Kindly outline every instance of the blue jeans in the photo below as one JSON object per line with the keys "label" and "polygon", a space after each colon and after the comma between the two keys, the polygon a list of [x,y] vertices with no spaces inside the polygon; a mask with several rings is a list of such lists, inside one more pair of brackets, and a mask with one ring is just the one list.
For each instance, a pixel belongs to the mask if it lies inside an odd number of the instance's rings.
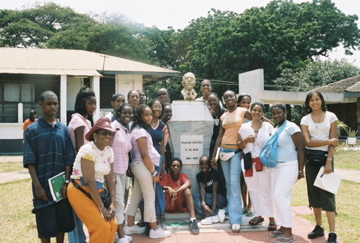
{"label": "blue jeans", "polygon": [[[241,165],[240,160],[242,152],[238,152],[231,158],[227,161],[221,161],[221,164],[225,180],[226,186],[226,195],[228,203],[227,206],[227,211],[229,215],[230,223],[233,224],[242,224],[242,201],[241,194],[240,181]],[[220,146],[220,152],[235,152],[239,149],[227,149]]]}
{"label": "blue jeans", "polygon": [[[200,194],[193,194],[193,196],[195,211],[198,214],[202,214],[200,215],[205,216],[205,214],[201,205],[201,198]],[[222,194],[217,194],[217,201],[216,208],[215,212],[210,216],[217,215],[218,210],[221,209],[226,206],[227,202],[226,198],[221,195]],[[206,193],[205,196],[205,204],[210,207],[210,210],[212,207],[212,194],[210,193]]]}
{"label": "blue jeans", "polygon": [[86,238],[85,234],[83,230],[83,224],[81,220],[78,217],[75,212],[73,213],[74,217],[75,226],[74,230],[68,233],[68,243],[86,243]]}

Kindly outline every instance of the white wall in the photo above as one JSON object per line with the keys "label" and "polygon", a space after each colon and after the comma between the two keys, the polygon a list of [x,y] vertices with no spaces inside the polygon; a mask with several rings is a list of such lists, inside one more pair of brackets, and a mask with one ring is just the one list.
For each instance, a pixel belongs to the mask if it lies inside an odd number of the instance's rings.
{"label": "white wall", "polygon": [[78,92],[83,85],[83,79],[81,78],[67,77],[67,110],[74,110],[75,100],[76,100],[76,96]]}
{"label": "white wall", "polygon": [[116,91],[114,92],[119,92],[123,94],[125,97],[127,102],[127,95],[130,90],[143,90],[143,79],[142,75],[127,75],[117,74],[116,77]]}

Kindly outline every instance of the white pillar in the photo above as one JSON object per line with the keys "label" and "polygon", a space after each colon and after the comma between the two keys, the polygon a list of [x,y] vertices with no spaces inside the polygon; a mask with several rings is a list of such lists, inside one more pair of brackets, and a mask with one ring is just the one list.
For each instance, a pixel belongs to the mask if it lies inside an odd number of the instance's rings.
{"label": "white pillar", "polygon": [[22,124],[24,120],[23,119],[23,103],[18,103],[18,123]]}
{"label": "white pillar", "polygon": [[61,75],[60,78],[60,108],[61,106],[60,113],[60,122],[66,125],[67,123],[67,75]]}
{"label": "white pillar", "polygon": [[95,113],[93,116],[93,121],[96,122],[100,117],[100,76],[94,76],[93,79],[93,86],[92,88],[95,93],[96,99],[97,101],[97,105]]}

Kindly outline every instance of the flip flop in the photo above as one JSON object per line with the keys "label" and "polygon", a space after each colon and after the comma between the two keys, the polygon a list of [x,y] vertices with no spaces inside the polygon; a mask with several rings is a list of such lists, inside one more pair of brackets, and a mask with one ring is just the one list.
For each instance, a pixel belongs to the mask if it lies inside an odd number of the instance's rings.
{"label": "flip flop", "polygon": [[290,243],[295,241],[295,240],[294,238],[282,237],[278,237],[277,240],[274,241],[274,243]]}
{"label": "flip flop", "polygon": [[246,209],[242,209],[242,214],[245,214],[245,216],[248,212],[248,210]]}
{"label": "flip flop", "polygon": [[275,231],[277,228],[277,224],[274,222],[270,222],[268,225],[268,231]]}
{"label": "flip flop", "polygon": [[273,231],[270,233],[270,237],[275,238],[279,237],[284,234],[283,232],[276,230],[274,231]]}

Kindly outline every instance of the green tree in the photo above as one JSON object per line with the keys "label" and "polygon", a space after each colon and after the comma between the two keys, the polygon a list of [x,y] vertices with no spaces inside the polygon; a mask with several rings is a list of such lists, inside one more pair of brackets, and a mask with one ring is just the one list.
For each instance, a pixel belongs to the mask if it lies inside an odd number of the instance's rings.
{"label": "green tree", "polygon": [[0,42],[2,46],[15,47],[40,47],[52,37],[57,32],[63,31],[72,26],[77,25],[82,22],[94,22],[91,18],[85,15],[76,13],[70,7],[62,7],[53,3],[47,3],[42,5],[36,4],[31,8],[22,10],[0,10]]}
{"label": "green tree", "polygon": [[356,23],[358,17],[354,15],[345,15],[329,0],[316,0],[297,4],[290,0],[274,0],[264,7],[254,7],[245,11],[241,14],[226,11],[224,12],[212,9],[207,17],[194,20],[183,32],[188,34],[191,40],[185,62],[180,67],[182,72],[191,71],[199,77],[214,79],[237,81],[238,73],[244,72],[259,68],[263,68],[265,72],[265,83],[271,84],[273,79],[278,77],[283,69],[287,68],[299,70],[318,56],[327,56],[332,49],[342,44],[346,50],[346,54],[350,54],[360,44],[360,32]]}
{"label": "green tree", "polygon": [[308,91],[312,89],[317,87],[326,85],[340,80],[355,76],[360,75],[360,68],[350,63],[345,60],[341,60],[329,61],[327,60],[323,61],[318,59],[313,62],[309,63],[301,71],[297,71],[290,69],[285,69],[281,72],[281,76],[273,81],[277,85],[278,89],[294,91]]}

